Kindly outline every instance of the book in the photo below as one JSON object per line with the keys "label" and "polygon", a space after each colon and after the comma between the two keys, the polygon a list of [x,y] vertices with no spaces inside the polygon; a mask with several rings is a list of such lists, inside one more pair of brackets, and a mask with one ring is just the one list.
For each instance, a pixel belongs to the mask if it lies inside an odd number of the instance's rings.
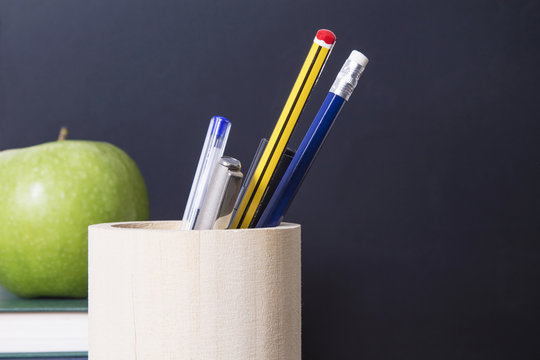
{"label": "book", "polygon": [[61,352],[57,353],[26,353],[4,354],[0,355],[0,359],[5,360],[67,360],[88,360],[87,353],[72,353]]}
{"label": "book", "polygon": [[86,358],[88,350],[88,304],[87,299],[61,299],[51,298],[25,299],[19,298],[0,287],[0,359],[60,359],[64,360]]}

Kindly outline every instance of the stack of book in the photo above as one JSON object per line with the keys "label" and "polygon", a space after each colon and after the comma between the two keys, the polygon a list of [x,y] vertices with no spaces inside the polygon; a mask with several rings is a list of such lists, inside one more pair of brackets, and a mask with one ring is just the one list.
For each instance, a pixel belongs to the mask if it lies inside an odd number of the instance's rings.
{"label": "stack of book", "polygon": [[21,299],[1,288],[0,289],[0,359],[60,359],[64,360],[73,359],[88,359],[88,303],[86,299]]}

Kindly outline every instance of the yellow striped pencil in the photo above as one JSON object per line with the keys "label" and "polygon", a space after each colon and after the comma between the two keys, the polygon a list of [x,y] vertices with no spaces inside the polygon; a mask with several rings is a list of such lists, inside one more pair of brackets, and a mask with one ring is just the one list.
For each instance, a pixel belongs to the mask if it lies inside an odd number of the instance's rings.
{"label": "yellow striped pencil", "polygon": [[231,224],[230,228],[244,228],[253,227],[257,224],[251,224],[253,217],[262,198],[278,162],[284,151],[310,93],[335,43],[336,37],[330,30],[322,29],[317,32],[312,46],[298,76],[265,149]]}

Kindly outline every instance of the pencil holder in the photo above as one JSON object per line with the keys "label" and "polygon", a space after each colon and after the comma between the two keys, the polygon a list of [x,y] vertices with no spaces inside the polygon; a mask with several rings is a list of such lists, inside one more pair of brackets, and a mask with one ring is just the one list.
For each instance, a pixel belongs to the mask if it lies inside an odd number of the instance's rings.
{"label": "pencil holder", "polygon": [[89,227],[89,359],[202,359],[281,359],[292,360],[301,358],[301,274],[300,225],[287,223],[275,228],[234,230],[180,230],[180,221],[157,222],[140,222],[93,225]]}

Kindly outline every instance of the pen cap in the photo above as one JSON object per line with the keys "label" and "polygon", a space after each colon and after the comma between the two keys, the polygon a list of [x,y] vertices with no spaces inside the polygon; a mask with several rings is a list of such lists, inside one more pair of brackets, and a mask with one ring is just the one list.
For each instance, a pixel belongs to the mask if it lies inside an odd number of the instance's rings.
{"label": "pen cap", "polygon": [[221,164],[228,167],[227,178],[227,183],[221,204],[215,221],[212,229],[224,229],[228,228],[234,210],[234,206],[242,185],[243,177],[240,161],[231,157],[223,157],[221,160]]}
{"label": "pen cap", "polygon": [[230,170],[241,170],[241,165],[240,161],[232,157],[228,156],[223,156],[219,161],[218,163],[226,168]]}
{"label": "pen cap", "polygon": [[358,51],[353,50],[348,58],[345,62],[337,76],[330,90],[333,93],[347,100],[349,99],[357,84],[360,77],[368,62],[368,58]]}
{"label": "pen cap", "polygon": [[209,182],[207,191],[201,205],[194,227],[197,230],[204,230],[220,228],[223,229],[227,228],[241,184],[243,176],[240,171],[241,167],[240,161],[231,157],[222,157],[216,166]]}
{"label": "pen cap", "polygon": [[211,120],[212,126],[212,127],[211,131],[218,140],[218,142],[226,141],[227,138],[230,131],[230,121],[224,117],[220,116],[213,116]]}

